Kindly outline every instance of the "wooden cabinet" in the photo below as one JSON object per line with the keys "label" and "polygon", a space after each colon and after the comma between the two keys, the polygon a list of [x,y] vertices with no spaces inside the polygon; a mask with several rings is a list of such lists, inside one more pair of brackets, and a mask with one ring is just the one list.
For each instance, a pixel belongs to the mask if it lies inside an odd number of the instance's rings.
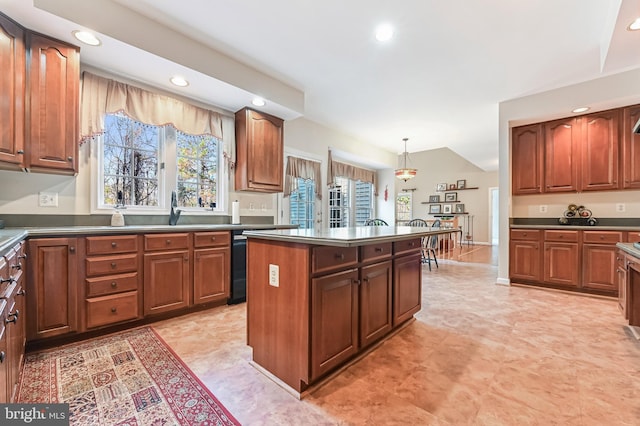
{"label": "wooden cabinet", "polygon": [[311,314],[312,327],[311,342],[311,378],[317,378],[352,357],[359,350],[358,339],[358,269],[353,269],[312,279],[311,286],[312,307]]}
{"label": "wooden cabinet", "polygon": [[25,108],[25,81],[26,67],[25,32],[22,27],[0,13],[0,62],[2,70],[0,74],[0,92],[2,96],[2,102],[0,102],[0,167],[20,169],[24,166],[24,147],[25,139],[24,130]]}
{"label": "wooden cabinet", "polygon": [[543,136],[541,123],[512,129],[512,159],[511,163],[512,177],[512,191],[513,195],[529,194],[538,194],[542,192],[543,166]]}
{"label": "wooden cabinet", "polygon": [[190,302],[189,233],[176,233],[174,234],[148,234],[144,236],[144,315],[158,314],[188,307]]}
{"label": "wooden cabinet", "polygon": [[84,328],[91,329],[141,318],[142,308],[142,299],[139,272],[138,235],[114,235],[112,236],[98,236],[85,238],[86,255],[85,262],[86,277],[84,284]]}
{"label": "wooden cabinet", "polygon": [[9,392],[10,387],[9,366],[9,350],[7,342],[7,335],[5,322],[7,318],[7,303],[5,299],[0,299],[0,403],[7,403],[11,402]]}
{"label": "wooden cabinet", "polygon": [[543,279],[545,283],[570,287],[578,287],[580,278],[579,273],[580,260],[579,255],[578,231],[545,230],[543,235],[544,241],[544,270]]}
{"label": "wooden cabinet", "polygon": [[392,243],[378,243],[360,247],[361,262],[365,265],[360,268],[359,309],[359,347],[365,347],[373,343],[391,331],[393,324],[392,314],[393,310],[393,265],[391,260],[392,248]]}
{"label": "wooden cabinet", "polygon": [[636,189],[640,189],[640,135],[633,133],[633,128],[640,118],[640,104],[623,108],[622,141],[622,157],[623,179],[623,188]]}
{"label": "wooden cabinet", "polygon": [[629,322],[629,325],[640,327],[640,264],[636,258],[627,260],[627,310]]}
{"label": "wooden cabinet", "polygon": [[29,257],[27,279],[27,306],[29,314],[27,321],[27,340],[36,340],[65,334],[77,331],[77,287],[78,267],[76,247],[77,243],[76,238],[39,238],[29,240],[28,247]]}
{"label": "wooden cabinet", "polygon": [[511,230],[510,247],[510,280],[541,281],[541,267],[542,263],[540,246],[541,242],[541,230],[525,230],[516,229]]}
{"label": "wooden cabinet", "polygon": [[583,275],[582,282],[582,287],[590,289],[608,291],[614,293],[618,293],[617,270],[617,260],[618,250],[614,244],[623,241],[623,233],[619,231],[583,231],[582,262],[582,271]]}
{"label": "wooden cabinet", "polygon": [[620,110],[610,110],[587,115],[581,118],[582,124],[581,139],[581,176],[579,180],[579,190],[584,191],[619,189],[619,156],[618,152],[619,142],[619,136]]}
{"label": "wooden cabinet", "polygon": [[26,338],[25,282],[23,270],[25,256],[24,255],[23,243],[19,243],[5,255],[8,267],[10,285],[6,290],[3,297],[7,302],[7,306],[6,315],[4,321],[6,325],[8,382],[7,394],[11,401],[15,401],[17,397],[17,393],[22,366],[24,358]]}
{"label": "wooden cabinet", "polygon": [[28,33],[29,50],[28,91],[29,95],[27,127],[27,139],[29,143],[27,166],[29,170],[69,173],[78,173],[79,105],[79,48],[35,33]]}
{"label": "wooden cabinet", "polygon": [[194,261],[193,284],[193,304],[199,304],[227,300],[230,296],[230,255],[231,251],[230,246],[230,233],[226,231],[224,232],[196,232],[194,235]]}
{"label": "wooden cabinet", "polygon": [[235,113],[236,137],[236,156],[237,160],[235,170],[235,190],[240,191],[275,192],[282,192],[284,171],[283,167],[284,155],[283,128],[283,120],[268,114],[258,112],[248,108],[245,108]]}
{"label": "wooden cabinet", "polygon": [[421,244],[420,239],[412,239],[396,242],[394,244],[394,255],[396,255],[393,261],[394,286],[393,287],[393,325],[394,327],[404,322],[410,318],[421,309],[422,283]]}
{"label": "wooden cabinet", "polygon": [[622,250],[618,250],[616,257],[616,282],[618,290],[618,308],[621,312],[624,318],[628,320],[628,299],[627,295],[628,291],[627,286],[627,256]]}
{"label": "wooden cabinet", "polygon": [[581,128],[579,119],[572,118],[543,123],[544,137],[544,162],[545,166],[544,177],[544,184],[545,192],[549,193],[558,192],[569,192],[578,190],[578,166],[580,158],[579,153],[579,141]]}

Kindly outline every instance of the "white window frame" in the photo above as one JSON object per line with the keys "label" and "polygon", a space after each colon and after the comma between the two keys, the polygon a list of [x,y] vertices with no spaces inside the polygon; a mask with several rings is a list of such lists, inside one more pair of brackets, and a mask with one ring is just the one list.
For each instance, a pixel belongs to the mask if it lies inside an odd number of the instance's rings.
{"label": "white window frame", "polygon": [[[347,182],[346,185],[339,185],[342,186],[346,186],[346,191],[349,205],[341,204],[341,216],[346,210],[348,218],[347,222],[340,221],[344,223],[344,227],[362,226],[362,224],[358,225],[356,223],[356,181],[343,177],[336,177],[336,183],[342,183]],[[329,194],[327,202],[328,214],[328,226],[331,227],[331,220],[332,208],[331,204],[332,200],[331,196],[332,188],[329,188]],[[376,207],[375,198],[373,194],[373,185],[370,184],[371,194],[371,207],[370,218],[375,218],[375,208]]]}

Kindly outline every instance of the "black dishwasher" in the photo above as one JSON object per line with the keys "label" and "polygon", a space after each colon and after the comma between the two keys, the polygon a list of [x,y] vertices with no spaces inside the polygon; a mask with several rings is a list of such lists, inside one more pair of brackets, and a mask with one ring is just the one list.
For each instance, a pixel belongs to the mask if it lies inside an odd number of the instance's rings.
{"label": "black dishwasher", "polygon": [[231,270],[231,296],[228,300],[228,304],[238,304],[246,301],[246,245],[247,241],[245,236],[242,235],[243,230],[232,230],[232,237]]}

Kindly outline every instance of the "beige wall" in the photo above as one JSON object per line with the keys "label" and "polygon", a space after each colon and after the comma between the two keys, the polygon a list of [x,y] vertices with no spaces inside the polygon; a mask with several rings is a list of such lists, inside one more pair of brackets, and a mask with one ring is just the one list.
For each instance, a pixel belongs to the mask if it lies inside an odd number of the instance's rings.
{"label": "beige wall", "polygon": [[[471,232],[475,243],[490,243],[490,223],[489,188],[498,186],[498,171],[486,172],[471,163],[448,148],[437,149],[419,152],[409,154],[408,166],[418,168],[416,177],[406,182],[400,181],[397,187],[399,191],[404,188],[415,188],[413,195],[413,218],[433,218],[427,214],[429,205],[420,203],[428,201],[430,195],[440,194],[441,203],[445,205],[443,192],[436,192],[436,184],[441,183],[452,184],[462,179],[466,180],[466,187],[479,187],[474,190],[452,191],[457,193],[457,203],[465,203],[465,209],[469,214],[469,222],[473,218],[473,225],[472,229],[463,228],[463,233]],[[459,225],[465,225],[464,216],[458,216]],[[399,155],[398,162],[403,158]]]}
{"label": "beige wall", "polygon": [[[510,164],[510,128],[520,125],[571,116],[571,110],[580,106],[589,106],[592,112],[640,103],[640,69],[637,69],[537,94],[503,102],[499,106],[499,145],[500,223],[500,240],[498,282],[505,284],[509,282],[508,277],[509,253],[508,247],[509,217],[558,217],[570,203],[582,204],[591,209],[595,217],[611,217],[619,215],[626,217],[640,217],[640,191],[620,191],[608,192],[527,196],[511,197]],[[616,203],[625,203],[627,212],[623,213],[616,213]],[[539,204],[548,204],[548,212],[544,215],[539,212]]]}

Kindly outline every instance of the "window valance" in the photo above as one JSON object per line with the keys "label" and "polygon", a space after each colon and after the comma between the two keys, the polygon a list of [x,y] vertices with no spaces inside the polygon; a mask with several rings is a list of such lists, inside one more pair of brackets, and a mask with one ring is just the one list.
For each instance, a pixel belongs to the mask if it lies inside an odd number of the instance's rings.
{"label": "window valance", "polygon": [[104,114],[122,112],[133,119],[146,124],[161,126],[169,124],[182,132],[194,135],[206,134],[222,139],[222,115],[213,111],[207,110],[164,95],[153,93],[143,89],[110,79],[100,77],[85,71],[83,74],[81,108],[81,144],[89,139],[104,132]]}
{"label": "window valance", "polygon": [[315,184],[315,194],[317,199],[322,200],[321,171],[321,163],[296,157],[288,156],[285,174],[284,196],[287,197],[297,190],[297,178],[313,180]]}
{"label": "window valance", "polygon": [[331,151],[329,149],[328,160],[328,185],[331,186],[334,184],[334,178],[338,176],[348,178],[352,180],[358,180],[364,182],[372,183],[375,197],[378,195],[377,184],[377,172],[372,170],[367,169],[336,161],[332,159]]}

